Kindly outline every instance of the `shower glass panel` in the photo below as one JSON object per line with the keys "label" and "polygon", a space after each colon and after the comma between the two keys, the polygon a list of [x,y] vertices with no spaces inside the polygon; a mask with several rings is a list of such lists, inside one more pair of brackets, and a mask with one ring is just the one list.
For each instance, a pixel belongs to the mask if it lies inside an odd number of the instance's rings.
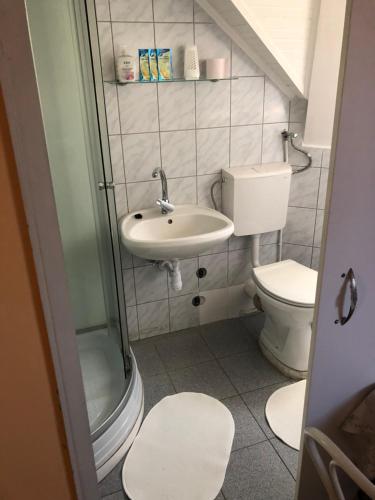
{"label": "shower glass panel", "polygon": [[130,378],[129,351],[124,313],[121,271],[115,259],[117,244],[111,233],[116,217],[113,191],[108,189],[98,189],[99,182],[111,180],[104,170],[97,118],[97,112],[90,54],[84,24],[79,22],[79,12],[75,0],[26,0],[26,6],[34,61],[44,125],[45,135],[65,261],[66,274],[75,324],[91,432],[94,439],[108,427],[121,407]]}

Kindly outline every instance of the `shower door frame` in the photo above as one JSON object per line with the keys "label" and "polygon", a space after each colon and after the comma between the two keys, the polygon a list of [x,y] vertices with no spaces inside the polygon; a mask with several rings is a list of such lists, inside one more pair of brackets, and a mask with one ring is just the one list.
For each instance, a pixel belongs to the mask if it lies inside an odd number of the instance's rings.
{"label": "shower door frame", "polygon": [[25,4],[23,0],[0,0],[0,78],[24,206],[46,326],[65,429],[65,436],[78,500],[101,500],[98,487],[84,391],[72,312],[69,300],[62,247],[46,146],[37,85],[30,42]]}

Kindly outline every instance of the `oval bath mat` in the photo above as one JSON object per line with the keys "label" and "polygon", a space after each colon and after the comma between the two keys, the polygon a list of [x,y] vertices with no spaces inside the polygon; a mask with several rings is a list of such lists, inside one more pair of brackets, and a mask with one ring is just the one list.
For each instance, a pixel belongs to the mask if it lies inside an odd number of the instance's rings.
{"label": "oval bath mat", "polygon": [[124,489],[131,500],[214,500],[222,487],[230,455],[234,434],[234,422],[230,411],[218,400],[204,394],[187,392],[166,397],[153,407],[145,419],[124,463],[122,477]]}
{"label": "oval bath mat", "polygon": [[302,380],[276,390],[268,399],[265,410],[267,420],[269,425],[276,436],[289,446],[297,450],[300,450],[300,443],[302,428],[304,403],[306,388],[306,380]]}

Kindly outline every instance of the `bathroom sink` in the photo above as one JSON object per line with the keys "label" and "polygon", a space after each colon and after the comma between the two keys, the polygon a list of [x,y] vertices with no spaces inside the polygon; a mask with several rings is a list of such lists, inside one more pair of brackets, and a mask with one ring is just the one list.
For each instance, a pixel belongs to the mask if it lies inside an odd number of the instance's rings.
{"label": "bathroom sink", "polygon": [[195,205],[177,205],[173,212],[163,215],[159,208],[146,209],[131,213],[123,217],[120,222],[120,230],[122,242],[131,253],[141,258],[153,260],[169,260],[193,257],[228,239],[232,235],[234,228],[232,221],[218,211]]}

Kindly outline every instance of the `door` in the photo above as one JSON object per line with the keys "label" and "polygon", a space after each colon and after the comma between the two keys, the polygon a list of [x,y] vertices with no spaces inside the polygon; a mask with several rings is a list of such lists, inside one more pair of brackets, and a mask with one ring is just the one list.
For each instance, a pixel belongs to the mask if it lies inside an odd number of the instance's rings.
{"label": "door", "polygon": [[[332,153],[327,212],[324,231],[326,238],[323,248],[315,322],[315,331],[312,346],[307,398],[305,409],[305,426],[315,426],[323,430],[345,451],[350,453],[340,426],[350,412],[375,384],[375,148],[375,2],[371,0],[354,0],[348,4],[335,126],[335,135]],[[301,500],[313,500],[326,498],[312,464],[303,449],[297,496]],[[336,321],[340,315],[348,316],[350,288],[344,277],[352,267],[357,282],[358,302],[353,314],[347,323],[343,325]],[[339,310],[343,286],[347,290],[341,314]],[[350,498],[350,486],[346,484],[347,494],[346,498]]]}
{"label": "door", "polygon": [[127,334],[121,268],[115,257],[118,252],[118,242],[112,239],[111,228],[116,220],[113,190],[104,188],[110,186],[111,176],[110,166],[105,173],[97,119],[97,110],[85,12],[81,13],[82,2],[71,0],[26,0],[26,8],[45,135],[63,250],[70,300],[73,311],[91,433],[94,439],[108,427],[125,402],[125,395],[130,379],[130,373],[128,361],[129,349]]}

